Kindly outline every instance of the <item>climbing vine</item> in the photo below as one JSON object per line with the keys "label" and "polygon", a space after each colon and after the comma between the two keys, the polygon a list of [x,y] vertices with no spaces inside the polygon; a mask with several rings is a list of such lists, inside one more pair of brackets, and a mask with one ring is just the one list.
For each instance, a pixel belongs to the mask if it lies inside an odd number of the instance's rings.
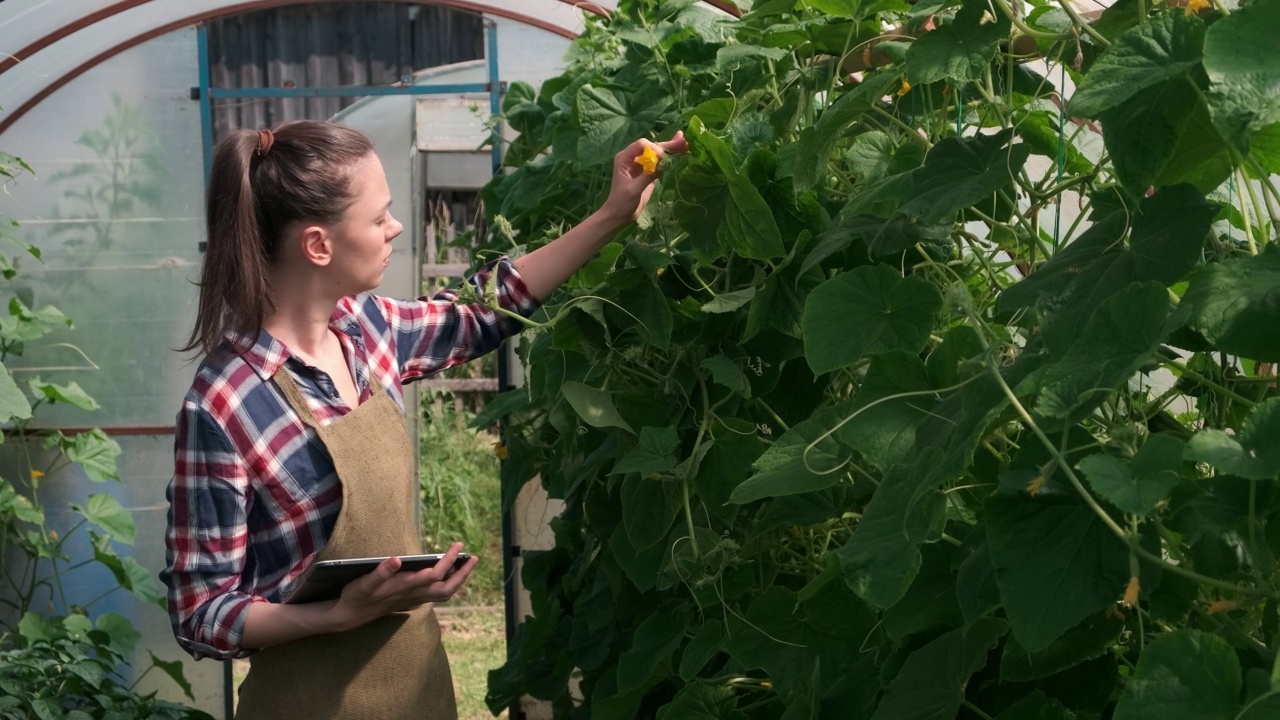
{"label": "climbing vine", "polygon": [[552,239],[602,201],[612,155],[637,135],[660,140],[685,129],[692,153],[663,161],[660,185],[646,213],[548,302],[522,344],[526,385],[498,397],[478,422],[505,427],[504,498],[534,477],[567,508],[553,523],[555,549],[524,554],[522,574],[535,614],[520,627],[509,663],[491,674],[489,703],[496,711],[524,694],[552,701],[558,716],[602,718],[1157,718],[1264,718],[1280,712],[1280,576],[1280,442],[1275,363],[1280,362],[1280,192],[1280,60],[1272,50],[1280,1],[1122,0],[1088,20],[1069,2],[1006,0],[758,0],[730,19],[687,0],[629,0],[610,18],[588,23],[561,76],[507,93],[503,120],[519,133],[506,152],[508,169],[484,190],[491,250],[518,254]]}

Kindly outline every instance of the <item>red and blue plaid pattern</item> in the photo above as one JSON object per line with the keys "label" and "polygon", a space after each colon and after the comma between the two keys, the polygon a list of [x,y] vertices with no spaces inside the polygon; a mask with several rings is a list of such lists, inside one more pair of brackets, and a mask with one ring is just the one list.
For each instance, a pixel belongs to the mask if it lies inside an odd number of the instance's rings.
{"label": "red and blue plaid pattern", "polygon": [[[176,419],[175,476],[166,493],[170,502],[166,568],[160,576],[168,588],[169,612],[179,644],[194,656],[224,659],[248,656],[252,651],[240,647],[246,610],[252,602],[281,601],[330,538],[341,504],[341,489],[328,452],[292,410],[271,379],[280,368],[292,373],[316,418],[324,425],[350,411],[327,374],[302,362],[265,331],[244,355],[236,355],[228,345],[202,362]],[[362,402],[370,396],[372,376],[403,409],[402,385],[490,352],[521,328],[518,322],[481,305],[455,304],[456,295],[448,290],[432,297],[403,302],[368,294],[343,299],[331,319],[352,368]],[[500,307],[528,317],[538,306],[512,264],[504,258],[486,267],[470,281],[479,289],[495,280]]]}

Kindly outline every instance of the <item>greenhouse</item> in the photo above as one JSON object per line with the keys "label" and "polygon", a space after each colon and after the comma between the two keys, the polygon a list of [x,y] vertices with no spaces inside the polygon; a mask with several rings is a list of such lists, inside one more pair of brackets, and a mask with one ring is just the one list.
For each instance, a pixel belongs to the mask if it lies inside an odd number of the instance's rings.
{"label": "greenhouse", "polygon": [[[454,717],[436,700],[470,718],[972,719],[1280,718],[1280,248],[1280,0],[435,0],[6,0],[0,4],[0,269],[7,289],[0,333],[0,717],[276,717],[264,694],[329,702],[331,717]],[[285,601],[319,560],[443,553],[458,539],[480,561],[457,581],[434,569],[410,601],[376,600],[373,571],[314,604]],[[404,469],[408,545],[363,542],[348,462]],[[429,618],[444,672],[410,652],[405,677],[371,679],[406,638],[373,640],[375,629]],[[281,287],[328,299],[317,347],[336,352],[336,377],[284,311],[303,304]],[[197,341],[202,326],[272,343],[216,365]],[[407,433],[404,464],[382,429],[347,447],[337,437],[385,409]],[[226,198],[229,148],[243,148],[249,216]],[[359,274],[358,233],[386,242],[374,282]],[[273,682],[282,656],[334,679]],[[379,230],[353,230],[366,198],[377,196]],[[365,148],[316,176],[302,171],[346,146]],[[286,485],[304,454],[324,486]],[[244,322],[235,309],[261,287],[264,312]],[[256,418],[263,392],[281,409],[270,423]],[[394,502],[371,480],[362,493],[385,509]],[[225,249],[242,220],[252,247]]]}

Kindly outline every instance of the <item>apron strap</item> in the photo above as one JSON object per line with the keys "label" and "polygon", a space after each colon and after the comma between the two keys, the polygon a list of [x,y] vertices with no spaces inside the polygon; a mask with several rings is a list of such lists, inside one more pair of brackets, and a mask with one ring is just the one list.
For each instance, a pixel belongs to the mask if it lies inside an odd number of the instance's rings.
{"label": "apron strap", "polygon": [[[293,408],[302,422],[313,429],[320,430],[322,426],[316,418],[290,371],[283,364],[274,375],[272,379],[281,391],[289,405]],[[386,392],[381,383],[374,376],[369,376],[370,394],[365,402],[372,401],[381,392]]]}
{"label": "apron strap", "polygon": [[295,411],[303,423],[314,429],[318,430],[322,427],[315,417],[306,400],[289,370],[282,365],[274,375],[272,379],[280,390],[288,403]]}

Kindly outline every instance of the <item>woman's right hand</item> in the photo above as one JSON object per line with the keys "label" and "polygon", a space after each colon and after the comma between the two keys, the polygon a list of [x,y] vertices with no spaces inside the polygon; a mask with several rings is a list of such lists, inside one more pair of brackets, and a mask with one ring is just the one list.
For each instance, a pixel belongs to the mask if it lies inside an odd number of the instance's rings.
{"label": "woman's right hand", "polygon": [[401,560],[397,557],[392,557],[382,563],[372,572],[346,585],[330,612],[334,625],[341,630],[353,629],[390,613],[411,610],[426,603],[449,601],[466,581],[478,560],[474,556],[455,571],[450,573],[463,547],[462,543],[454,543],[439,563],[430,568],[414,572],[400,572]]}

